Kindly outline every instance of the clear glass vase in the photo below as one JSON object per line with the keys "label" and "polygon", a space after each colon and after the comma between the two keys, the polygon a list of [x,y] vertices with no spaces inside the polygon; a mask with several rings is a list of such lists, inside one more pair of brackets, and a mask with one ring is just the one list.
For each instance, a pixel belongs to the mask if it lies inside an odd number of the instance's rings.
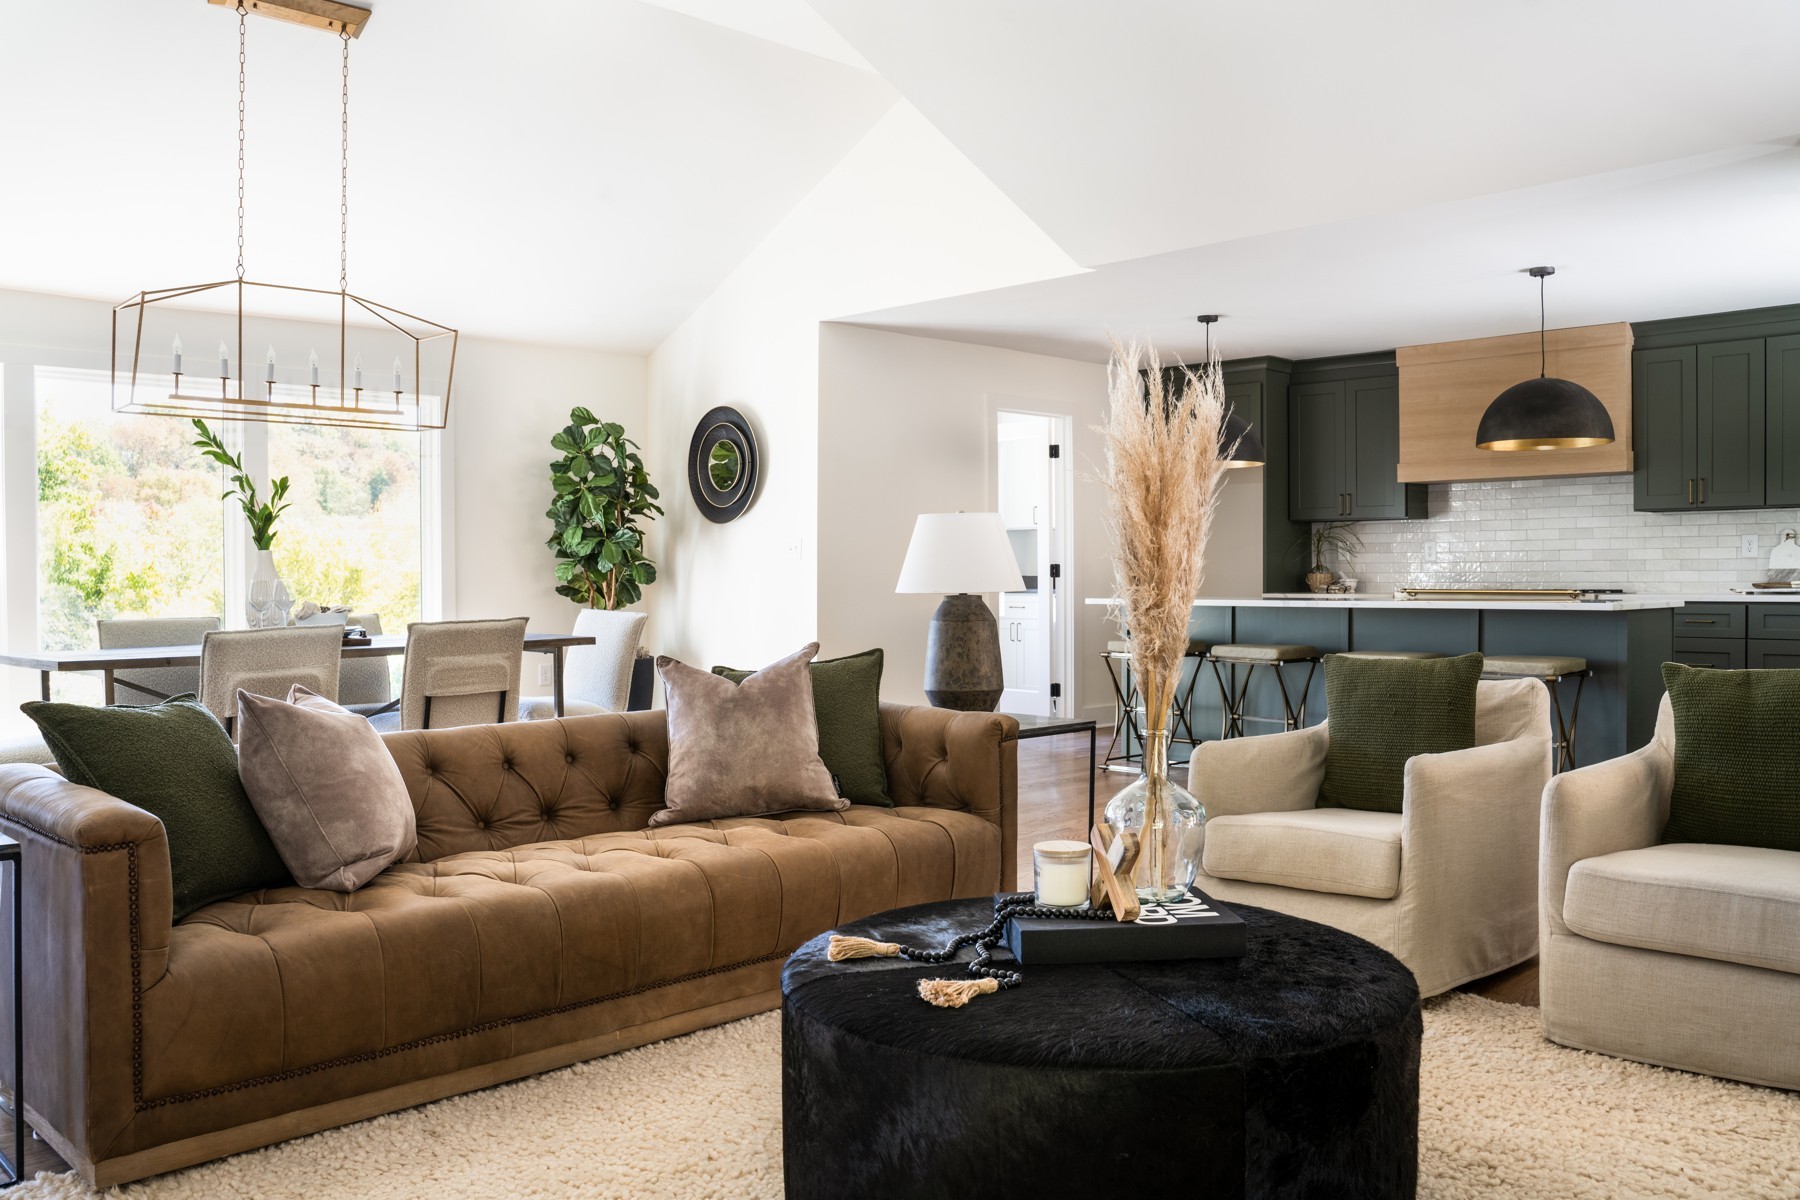
{"label": "clear glass vase", "polygon": [[250,628],[270,628],[285,625],[292,600],[285,582],[281,579],[270,550],[255,550],[246,595],[246,614]]}
{"label": "clear glass vase", "polygon": [[1115,831],[1137,831],[1141,846],[1133,874],[1137,896],[1144,903],[1169,903],[1185,898],[1196,877],[1203,840],[1204,808],[1190,792],[1170,778],[1168,756],[1170,731],[1166,728],[1147,733],[1143,743],[1143,773],[1109,802],[1105,810],[1105,819]]}

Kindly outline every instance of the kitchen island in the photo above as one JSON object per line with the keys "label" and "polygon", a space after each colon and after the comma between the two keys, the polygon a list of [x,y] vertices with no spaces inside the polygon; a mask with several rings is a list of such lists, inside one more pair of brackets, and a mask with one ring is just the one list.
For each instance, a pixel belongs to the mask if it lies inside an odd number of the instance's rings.
{"label": "kitchen island", "polygon": [[[1189,634],[1210,643],[1305,643],[1325,654],[1350,650],[1414,650],[1454,655],[1478,651],[1492,655],[1575,655],[1586,659],[1593,673],[1583,688],[1576,733],[1576,762],[1580,766],[1613,758],[1645,744],[1652,735],[1662,690],[1661,667],[1673,654],[1672,613],[1697,597],[1621,595],[1603,600],[1405,599],[1375,595],[1272,594],[1253,598],[1209,597],[1195,600]],[[1179,695],[1188,696],[1188,681],[1193,681],[1189,710],[1193,728],[1204,738],[1215,737],[1222,724],[1222,706],[1211,666],[1189,659]],[[1249,727],[1257,733],[1280,730],[1281,701],[1270,671],[1258,668],[1246,712],[1262,719]],[[1315,676],[1306,697],[1306,722],[1315,725],[1327,715],[1322,668]],[[1297,693],[1307,669],[1288,667],[1290,687]],[[1575,687],[1565,683],[1565,710]],[[1087,604],[1110,605],[1106,598],[1091,598]],[[1738,603],[1762,598],[1737,596]]]}

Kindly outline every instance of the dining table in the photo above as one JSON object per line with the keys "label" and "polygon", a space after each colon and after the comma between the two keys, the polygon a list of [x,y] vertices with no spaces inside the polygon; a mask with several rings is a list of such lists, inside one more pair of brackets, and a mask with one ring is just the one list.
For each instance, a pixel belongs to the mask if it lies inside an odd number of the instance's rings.
{"label": "dining table", "polygon": [[[51,677],[56,672],[98,672],[104,676],[104,702],[110,706],[115,700],[115,671],[167,667],[191,667],[200,665],[202,647],[198,644],[104,649],[38,650],[27,652],[0,651],[0,665],[39,671],[42,682],[42,699],[51,699]],[[527,633],[524,637],[524,651],[548,654],[552,657],[553,711],[558,718],[565,714],[564,656],[568,648],[593,645],[596,639],[586,634]],[[407,637],[403,634],[372,635],[366,642],[347,642],[342,649],[343,659],[380,658],[405,655]]]}

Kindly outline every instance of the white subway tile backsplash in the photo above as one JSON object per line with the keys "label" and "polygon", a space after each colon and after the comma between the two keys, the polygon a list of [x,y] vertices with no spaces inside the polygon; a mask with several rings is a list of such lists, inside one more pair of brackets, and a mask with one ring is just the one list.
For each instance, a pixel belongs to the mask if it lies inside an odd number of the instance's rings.
{"label": "white subway tile backsplash", "polygon": [[[1621,587],[1643,593],[1703,591],[1741,585],[1767,578],[1767,553],[1782,529],[1800,528],[1800,510],[1658,514],[1633,512],[1631,476],[1598,476],[1574,479],[1497,481],[1430,485],[1427,520],[1357,523],[1364,548],[1350,563],[1333,564],[1359,579],[1363,593],[1388,592],[1399,586],[1482,587]],[[1757,534],[1760,553],[1754,558],[1741,555],[1742,537]]]}

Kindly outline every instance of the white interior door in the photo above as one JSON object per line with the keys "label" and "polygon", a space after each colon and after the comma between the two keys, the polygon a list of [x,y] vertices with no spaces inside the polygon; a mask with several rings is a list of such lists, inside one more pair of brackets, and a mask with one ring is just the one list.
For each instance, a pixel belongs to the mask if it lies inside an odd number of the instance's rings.
{"label": "white interior door", "polygon": [[1057,710],[1061,681],[1055,670],[1053,643],[1057,626],[1053,600],[1060,521],[1056,512],[1055,459],[1051,455],[1057,419],[1034,413],[999,412],[996,425],[998,505],[1027,590],[1002,596],[999,614],[1005,689],[999,706],[1002,711],[1034,715],[1050,715]]}

